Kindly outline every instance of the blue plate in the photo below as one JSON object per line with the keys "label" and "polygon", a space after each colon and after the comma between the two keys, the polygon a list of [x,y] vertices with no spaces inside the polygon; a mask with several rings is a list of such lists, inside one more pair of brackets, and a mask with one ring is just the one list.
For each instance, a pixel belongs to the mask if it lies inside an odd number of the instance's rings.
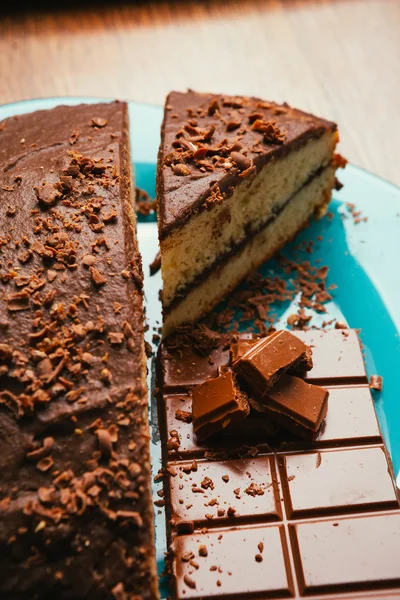
{"label": "blue plate", "polygon": [[[398,485],[400,488],[400,394],[397,373],[400,363],[400,277],[396,257],[400,257],[400,188],[349,164],[339,177],[344,186],[340,192],[336,192],[329,208],[331,216],[314,222],[285,249],[285,254],[290,257],[301,240],[314,240],[314,251],[312,255],[296,251],[296,257],[318,265],[329,265],[328,285],[334,283],[338,287],[332,292],[333,300],[326,305],[328,315],[314,315],[311,324],[318,325],[332,317],[346,321],[350,327],[360,329],[368,373],[382,375],[384,383],[383,391],[375,396],[375,404],[381,428],[392,458]],[[162,107],[133,103],[129,104],[131,127],[131,143],[137,186],[146,190],[153,197],[155,193],[155,175]],[[149,278],[149,265],[155,257],[158,246],[156,221],[152,217],[139,219],[138,234],[145,275],[145,297],[150,328],[148,334],[150,343],[154,327],[161,326],[161,309],[158,297],[161,281],[160,273]],[[92,98],[51,98],[16,103],[0,107],[0,120],[10,116],[65,104],[91,103],[103,100]],[[158,510],[155,517],[157,554],[160,572],[162,571],[165,546],[164,514]],[[153,471],[157,472],[160,466],[160,449],[155,412],[151,407]],[[284,328],[287,315],[296,311],[296,297],[292,302],[273,307],[278,316],[279,324]],[[278,264],[272,259],[261,268],[263,274],[282,275]],[[367,220],[356,224],[347,204],[354,204]],[[149,385],[152,377],[150,368]]]}

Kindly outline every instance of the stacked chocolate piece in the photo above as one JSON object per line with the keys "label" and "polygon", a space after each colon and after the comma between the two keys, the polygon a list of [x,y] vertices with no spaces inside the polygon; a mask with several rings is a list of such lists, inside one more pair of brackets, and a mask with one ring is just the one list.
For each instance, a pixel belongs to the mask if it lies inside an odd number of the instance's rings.
{"label": "stacked chocolate piece", "polygon": [[[313,365],[311,348],[287,331],[280,330],[265,338],[256,341],[239,339],[230,346],[231,366],[221,367],[218,377],[209,379],[192,390],[193,404],[193,427],[198,438],[205,439],[218,431],[229,431],[235,424],[248,416],[252,407],[255,414],[260,413],[265,417],[302,436],[308,437],[316,435],[326,415],[329,392],[321,387],[304,382],[301,378],[288,373],[299,374],[311,369]],[[241,381],[242,391],[239,386]]]}
{"label": "stacked chocolate piece", "polygon": [[166,471],[165,489],[172,597],[180,600],[186,598],[252,598],[311,597],[329,600],[344,598],[398,598],[400,594],[400,506],[393,479],[391,466],[377,421],[357,334],[354,330],[295,332],[296,337],[313,349],[313,367],[303,375],[305,382],[322,386],[329,391],[329,408],[324,422],[316,434],[306,437],[299,436],[254,413],[226,427],[226,432],[201,440],[194,433],[191,390],[223,372],[225,389],[231,391],[230,378],[237,368],[230,351],[232,342],[239,344],[237,359],[242,341],[252,341],[252,336],[222,336],[206,349],[198,345],[195,338],[174,336],[173,345],[167,339],[161,346],[158,361],[160,426]]}

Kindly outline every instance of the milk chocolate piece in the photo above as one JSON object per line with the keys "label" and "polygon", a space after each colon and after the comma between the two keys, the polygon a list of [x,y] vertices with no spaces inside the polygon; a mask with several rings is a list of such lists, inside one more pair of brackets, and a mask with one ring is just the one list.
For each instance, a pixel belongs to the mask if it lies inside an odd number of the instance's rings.
{"label": "milk chocolate piece", "polygon": [[229,371],[215,378],[212,378],[197,386],[192,391],[192,411],[193,427],[196,434],[199,439],[206,439],[217,432],[225,430],[229,425],[242,420],[249,414],[250,410],[249,404],[247,398],[238,389],[235,384],[232,372]]}
{"label": "milk chocolate piece", "polygon": [[280,379],[267,393],[263,400],[257,402],[257,408],[266,412],[281,425],[294,432],[300,435],[311,435],[317,433],[327,413],[328,407],[328,403],[329,391],[316,385],[310,384],[297,377],[284,374]]}
{"label": "milk chocolate piece", "polygon": [[261,398],[274,384],[280,378],[282,374],[290,368],[298,367],[303,370],[312,368],[312,362],[310,349],[301,341],[289,332],[282,330],[274,333],[269,336],[258,341],[241,356],[237,359],[233,366],[235,371],[248,385],[253,392],[257,399]]}

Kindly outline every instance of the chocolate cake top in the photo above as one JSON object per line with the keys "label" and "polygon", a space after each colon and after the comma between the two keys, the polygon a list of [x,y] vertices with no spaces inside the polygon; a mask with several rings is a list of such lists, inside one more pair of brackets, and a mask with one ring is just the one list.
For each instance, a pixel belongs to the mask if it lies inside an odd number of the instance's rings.
{"label": "chocolate cake top", "polygon": [[155,588],[145,366],[143,343],[142,272],[135,234],[135,218],[131,192],[127,104],[111,103],[58,108],[8,119],[0,124],[0,566],[3,576],[0,586],[1,597],[54,597],[87,597],[88,593],[110,594],[114,588],[141,594],[139,598],[153,598]]}
{"label": "chocolate cake top", "polygon": [[234,97],[212,94],[204,94],[188,91],[187,93],[171,92],[166,100],[157,176],[157,196],[159,204],[159,239],[165,238],[171,230],[184,224],[194,211],[211,208],[213,204],[220,202],[231,192],[232,188],[253,175],[268,161],[281,158],[311,138],[317,138],[327,131],[336,131],[335,124],[290,107],[249,97]]}

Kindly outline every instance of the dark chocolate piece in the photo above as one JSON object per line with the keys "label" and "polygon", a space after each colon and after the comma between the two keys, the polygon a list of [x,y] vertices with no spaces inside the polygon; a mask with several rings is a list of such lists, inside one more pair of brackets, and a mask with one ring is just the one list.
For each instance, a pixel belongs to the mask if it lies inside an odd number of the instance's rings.
{"label": "dark chocolate piece", "polygon": [[220,431],[226,430],[230,425],[242,420],[249,414],[250,410],[249,404],[246,396],[238,390],[235,384],[232,372],[229,371],[215,378],[212,378],[197,386],[192,391],[192,413],[193,427],[196,434],[199,439],[206,439]]}
{"label": "dark chocolate piece", "polygon": [[261,339],[252,346],[241,356],[237,358],[233,366],[235,371],[247,384],[254,391],[254,396],[258,399],[265,395],[268,389],[272,387],[282,374],[290,368],[299,367],[304,367],[303,370],[312,368],[312,361],[309,348],[297,338],[289,332],[283,330],[276,332],[265,338]]}
{"label": "dark chocolate piece", "polygon": [[131,187],[127,104],[121,103],[60,107],[8,119],[0,124],[0,187],[6,187],[0,206],[0,597],[16,600],[131,597],[153,600],[158,597],[153,531],[146,382],[146,361],[143,349],[142,267],[135,234],[135,216]]}

